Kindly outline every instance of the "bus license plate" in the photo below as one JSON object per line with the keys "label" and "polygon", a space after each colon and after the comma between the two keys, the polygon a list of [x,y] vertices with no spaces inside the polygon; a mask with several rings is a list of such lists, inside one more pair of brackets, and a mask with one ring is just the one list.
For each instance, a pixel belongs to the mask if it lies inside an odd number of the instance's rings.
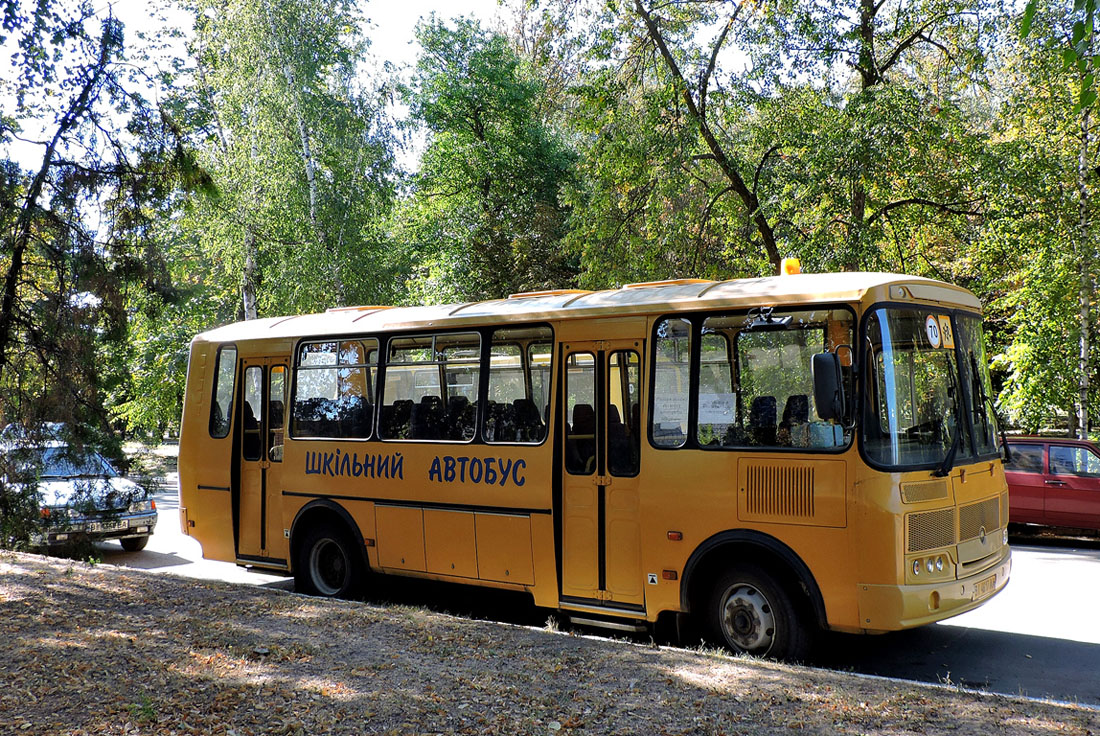
{"label": "bus license plate", "polygon": [[106,532],[122,530],[127,528],[127,520],[114,520],[112,521],[90,522],[87,527],[89,532]]}
{"label": "bus license plate", "polygon": [[996,575],[994,575],[975,583],[972,600],[978,600],[986,597],[990,595],[995,591],[996,585]]}

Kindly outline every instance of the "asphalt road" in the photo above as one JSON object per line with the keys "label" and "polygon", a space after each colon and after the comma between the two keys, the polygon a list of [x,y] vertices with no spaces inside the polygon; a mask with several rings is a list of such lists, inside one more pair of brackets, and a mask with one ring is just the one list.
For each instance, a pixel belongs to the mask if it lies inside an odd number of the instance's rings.
{"label": "asphalt road", "polygon": [[[824,667],[881,676],[952,685],[970,689],[1080,703],[1100,708],[1100,540],[1042,541],[1026,538],[1013,541],[1014,565],[1011,582],[1004,591],[981,608],[939,624],[880,636],[829,636],[816,663]],[[158,527],[145,550],[135,553],[123,552],[117,542],[100,544],[104,563],[173,573],[186,576],[293,589],[292,579],[253,572],[228,563],[202,560],[199,544],[180,532],[175,490],[157,495]]]}
{"label": "asphalt road", "polygon": [[941,683],[998,693],[1051,699],[1100,707],[1100,542],[1079,540],[1045,541],[1028,540],[1013,542],[1013,576],[1005,590],[981,608],[932,626],[875,637],[835,636],[828,643],[819,664],[827,667],[889,677]]}

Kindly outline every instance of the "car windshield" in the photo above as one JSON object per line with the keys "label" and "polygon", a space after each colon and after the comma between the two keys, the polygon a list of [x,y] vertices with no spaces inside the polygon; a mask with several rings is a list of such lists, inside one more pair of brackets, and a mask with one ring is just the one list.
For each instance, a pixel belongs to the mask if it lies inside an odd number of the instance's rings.
{"label": "car windshield", "polygon": [[78,452],[68,447],[30,448],[21,459],[23,466],[38,468],[41,476],[45,478],[76,477],[114,477],[119,475],[109,461],[97,452],[91,451]]}
{"label": "car windshield", "polygon": [[864,447],[869,459],[881,466],[893,468],[934,467],[951,459],[988,455],[998,450],[990,396],[991,389],[979,317],[929,309],[879,308],[868,316],[866,331],[866,384],[863,430]]}

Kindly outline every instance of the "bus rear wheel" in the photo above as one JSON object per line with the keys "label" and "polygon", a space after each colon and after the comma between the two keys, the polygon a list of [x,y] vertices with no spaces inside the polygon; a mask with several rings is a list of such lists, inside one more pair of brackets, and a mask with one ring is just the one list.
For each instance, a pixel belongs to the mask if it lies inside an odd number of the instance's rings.
{"label": "bus rear wheel", "polygon": [[364,573],[363,561],[347,532],[339,529],[313,526],[306,533],[299,548],[295,568],[295,587],[298,592],[336,598],[349,598],[358,593]]}
{"label": "bus rear wheel", "polygon": [[767,571],[755,565],[746,564],[730,568],[720,575],[711,591],[706,610],[707,623],[716,642],[735,652],[776,659],[795,661],[804,660],[809,654],[811,638],[803,617],[785,588]]}

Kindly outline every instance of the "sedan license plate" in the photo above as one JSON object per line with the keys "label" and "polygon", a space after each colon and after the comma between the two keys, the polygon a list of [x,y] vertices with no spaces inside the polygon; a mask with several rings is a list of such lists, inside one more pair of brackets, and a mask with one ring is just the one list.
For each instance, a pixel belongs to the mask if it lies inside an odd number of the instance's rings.
{"label": "sedan license plate", "polygon": [[979,600],[992,594],[996,588],[996,575],[994,575],[975,583],[972,600]]}
{"label": "sedan license plate", "polygon": [[111,520],[107,521],[89,522],[87,525],[87,531],[92,532],[108,532],[122,530],[126,529],[128,524],[127,520]]}

